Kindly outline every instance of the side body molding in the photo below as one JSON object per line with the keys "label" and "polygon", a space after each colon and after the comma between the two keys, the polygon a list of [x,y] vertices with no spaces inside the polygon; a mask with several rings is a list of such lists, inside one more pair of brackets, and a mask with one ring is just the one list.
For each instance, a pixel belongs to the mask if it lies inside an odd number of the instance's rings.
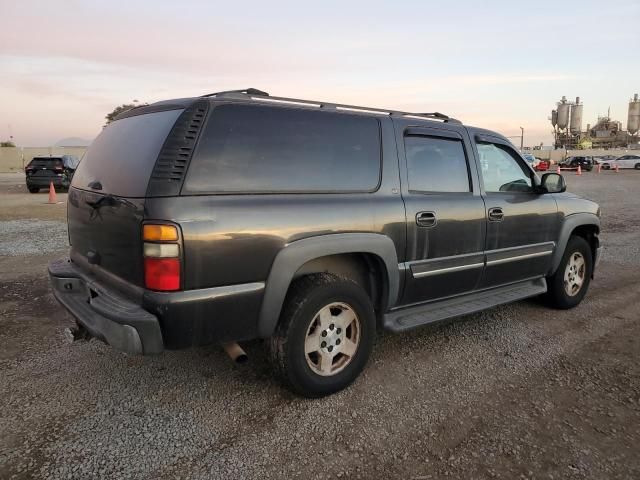
{"label": "side body molding", "polygon": [[600,219],[594,213],[577,213],[566,216],[561,227],[557,243],[557,246],[552,259],[551,269],[549,274],[553,274],[559,266],[567,244],[573,230],[577,227],[585,225],[595,226],[599,233],[600,229]]}
{"label": "side body molding", "polygon": [[299,240],[288,244],[276,255],[268,277],[260,313],[258,328],[259,336],[265,338],[271,336],[275,329],[287,291],[295,273],[302,265],[311,260],[324,256],[345,253],[369,253],[378,256],[382,261],[386,269],[388,298],[386,303],[390,307],[397,302],[399,287],[399,273],[397,257],[394,243],[389,237],[380,234],[366,233],[345,233],[318,236]]}

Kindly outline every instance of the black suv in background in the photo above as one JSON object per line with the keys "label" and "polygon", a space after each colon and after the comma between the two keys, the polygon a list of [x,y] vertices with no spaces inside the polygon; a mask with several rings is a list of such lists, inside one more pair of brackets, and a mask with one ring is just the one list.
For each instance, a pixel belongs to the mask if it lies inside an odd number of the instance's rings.
{"label": "black suv in background", "polygon": [[590,171],[592,170],[595,163],[593,156],[573,156],[569,157],[559,164],[561,168],[576,168],[580,165],[581,170]]}
{"label": "black suv in background", "polygon": [[286,385],[304,396],[322,396],[351,384],[366,365],[378,329],[398,332],[544,293],[553,307],[570,308],[578,305],[586,293],[599,255],[600,210],[597,204],[565,192],[564,178],[554,172],[538,177],[503,135],[465,125],[440,113],[419,114],[276,97],[251,89],[161,102],[127,111],[105,128],[90,147],[74,176],[68,199],[69,257],[48,266],[54,294],[90,334],[127,353],[154,354],[170,349],[217,343],[239,348],[235,342],[265,338],[274,368]]}
{"label": "black suv in background", "polygon": [[51,181],[55,187],[68,189],[71,183],[74,173],[77,168],[79,161],[76,156],[68,155],[61,155],[63,156],[34,157],[25,168],[27,189],[32,193],[38,193],[41,188],[49,188]]}

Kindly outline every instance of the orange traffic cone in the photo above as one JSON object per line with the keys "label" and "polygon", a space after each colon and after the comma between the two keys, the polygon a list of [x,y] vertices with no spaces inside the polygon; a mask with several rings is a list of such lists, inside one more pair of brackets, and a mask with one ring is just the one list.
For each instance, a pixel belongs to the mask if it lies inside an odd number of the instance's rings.
{"label": "orange traffic cone", "polygon": [[601,165],[599,162],[597,165],[597,173],[601,173]]}
{"label": "orange traffic cone", "polygon": [[57,200],[55,188],[52,181],[50,183],[49,189],[49,193],[48,204],[57,204]]}
{"label": "orange traffic cone", "polygon": [[615,166],[615,172],[618,173],[619,173],[619,166],[617,163]]}
{"label": "orange traffic cone", "polygon": [[557,170],[557,174],[560,175],[561,173],[561,169],[559,165],[558,164]]}
{"label": "orange traffic cone", "polygon": [[582,172],[581,167],[582,166],[578,165],[576,174],[578,175],[582,175]]}

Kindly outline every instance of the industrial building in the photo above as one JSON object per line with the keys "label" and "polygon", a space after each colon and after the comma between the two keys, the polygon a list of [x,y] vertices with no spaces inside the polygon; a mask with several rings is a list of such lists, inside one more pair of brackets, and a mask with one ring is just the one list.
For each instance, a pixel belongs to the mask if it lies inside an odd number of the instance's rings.
{"label": "industrial building", "polygon": [[637,93],[629,102],[627,124],[627,131],[623,130],[622,122],[612,119],[609,112],[606,116],[598,117],[597,121],[592,127],[589,123],[584,131],[582,127],[583,104],[577,96],[575,102],[567,100],[565,96],[556,104],[556,109],[552,110],[550,119],[554,129],[554,149],[583,149],[592,148],[596,149],[625,148],[640,141],[638,134],[640,127],[640,100]]}

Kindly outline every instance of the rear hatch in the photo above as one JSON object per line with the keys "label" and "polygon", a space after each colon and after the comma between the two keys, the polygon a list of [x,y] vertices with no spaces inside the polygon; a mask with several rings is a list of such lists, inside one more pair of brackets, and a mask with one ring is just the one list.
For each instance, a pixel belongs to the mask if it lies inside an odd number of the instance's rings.
{"label": "rear hatch", "polygon": [[36,180],[47,180],[57,176],[62,176],[64,167],[62,157],[34,157],[25,169],[27,177]]}
{"label": "rear hatch", "polygon": [[141,231],[144,214],[145,199],[150,179],[160,152],[170,131],[183,110],[181,105],[169,105],[162,109],[140,109],[152,112],[127,116],[110,123],[92,143],[76,170],[68,197],[68,225],[72,260],[82,268],[98,273],[109,273],[133,285],[143,286],[144,280]]}

